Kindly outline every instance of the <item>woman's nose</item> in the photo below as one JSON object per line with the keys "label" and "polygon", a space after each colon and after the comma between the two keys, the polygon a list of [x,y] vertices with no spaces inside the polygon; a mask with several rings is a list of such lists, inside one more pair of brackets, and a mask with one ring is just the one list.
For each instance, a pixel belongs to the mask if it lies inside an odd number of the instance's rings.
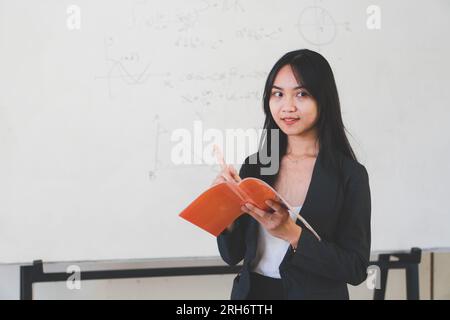
{"label": "woman's nose", "polygon": [[288,111],[292,112],[296,111],[297,108],[293,99],[287,98],[286,99],[284,104],[283,102],[282,109],[283,110],[287,112]]}

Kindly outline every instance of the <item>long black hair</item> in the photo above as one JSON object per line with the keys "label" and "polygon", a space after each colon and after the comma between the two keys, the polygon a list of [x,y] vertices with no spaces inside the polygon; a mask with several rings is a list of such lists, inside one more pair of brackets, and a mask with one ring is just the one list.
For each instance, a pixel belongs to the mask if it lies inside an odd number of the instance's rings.
{"label": "long black hair", "polygon": [[[337,88],[332,70],[327,60],[319,53],[306,49],[302,49],[289,52],[284,55],[275,63],[266,80],[263,97],[263,107],[265,115],[264,130],[259,143],[258,158],[260,158],[264,149],[266,155],[270,156],[272,148],[271,133],[271,129],[278,129],[279,135],[278,153],[280,162],[287,150],[287,136],[278,126],[272,116],[269,105],[273,83],[276,76],[280,69],[286,65],[290,65],[297,80],[298,84],[303,86],[316,101],[318,106],[318,119],[315,125],[317,129],[319,146],[320,150],[319,155],[322,159],[326,167],[339,170],[340,166],[338,152],[356,161],[357,161],[355,154],[348,140],[342,118],[340,105]],[[274,176],[267,178],[272,185],[278,175],[278,171]]]}

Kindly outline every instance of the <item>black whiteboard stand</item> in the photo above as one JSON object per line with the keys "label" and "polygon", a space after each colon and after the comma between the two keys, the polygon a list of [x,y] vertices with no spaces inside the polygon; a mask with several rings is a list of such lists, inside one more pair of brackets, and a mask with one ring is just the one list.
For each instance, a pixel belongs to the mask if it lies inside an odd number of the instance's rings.
{"label": "black whiteboard stand", "polygon": [[[80,281],[91,280],[119,279],[136,278],[161,277],[176,276],[192,276],[207,275],[230,274],[236,274],[242,269],[241,265],[231,267],[226,265],[214,265],[210,266],[197,266],[175,267],[152,268],[127,269],[92,271],[84,271],[80,272]],[[43,269],[43,260],[35,260],[32,265],[20,266],[20,300],[33,300],[33,283],[56,282],[65,282],[72,275],[65,272],[45,273]]]}
{"label": "black whiteboard stand", "polygon": [[[117,279],[157,277],[180,276],[215,275],[220,274],[236,274],[241,271],[242,265],[232,266],[214,266],[199,266],[129,269],[90,271],[81,271],[80,276],[81,280],[94,280]],[[370,263],[372,265],[377,265],[380,269],[380,289],[374,289],[374,300],[384,300],[385,296],[388,273],[389,269],[406,269],[406,288],[408,300],[419,300],[419,276],[418,267],[421,260],[421,249],[417,248],[412,248],[410,253],[400,253],[380,254],[378,260]],[[32,265],[25,265],[20,267],[20,300],[29,300],[33,299],[33,283],[56,282],[65,282],[71,274],[63,272],[49,273],[44,273],[42,260],[35,260]],[[396,257],[399,261],[391,261],[390,257]]]}
{"label": "black whiteboard stand", "polygon": [[[380,254],[377,261],[370,264],[377,265],[380,269],[380,288],[374,290],[373,300],[384,300],[385,298],[387,279],[389,269],[405,269],[406,277],[406,290],[407,300],[419,300],[420,297],[419,292],[419,265],[421,261],[421,256],[422,250],[419,248],[412,248],[409,253],[404,253]],[[389,259],[393,257],[399,260],[392,261]]]}

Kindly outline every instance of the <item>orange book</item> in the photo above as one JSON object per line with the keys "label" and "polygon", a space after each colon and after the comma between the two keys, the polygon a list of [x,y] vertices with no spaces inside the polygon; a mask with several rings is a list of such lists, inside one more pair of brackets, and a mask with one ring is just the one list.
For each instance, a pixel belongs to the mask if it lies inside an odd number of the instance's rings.
{"label": "orange book", "polygon": [[[278,193],[268,184],[260,179],[252,177],[248,177],[242,180],[238,177],[239,182],[229,181],[219,183],[211,187],[199,196],[186,208],[178,215],[186,220],[203,229],[216,237],[239,217],[243,214],[241,207],[246,203],[250,203],[263,210],[270,212],[274,210],[264,202],[270,200],[279,202],[286,207],[290,211],[294,210],[282,196]],[[219,147],[215,145],[213,150],[216,157],[223,170],[227,168],[222,153]],[[306,227],[321,241],[321,238],[302,216],[297,213],[297,218],[301,220]]]}
{"label": "orange book", "polygon": [[221,232],[241,215],[246,213],[241,211],[241,206],[248,202],[266,211],[273,210],[264,202],[267,200],[279,201],[289,209],[292,209],[282,197],[269,185],[265,182],[257,178],[249,177],[242,180],[238,183],[234,182],[225,182],[219,183],[211,187],[199,196],[186,208],[179,214],[179,216],[217,237]]}

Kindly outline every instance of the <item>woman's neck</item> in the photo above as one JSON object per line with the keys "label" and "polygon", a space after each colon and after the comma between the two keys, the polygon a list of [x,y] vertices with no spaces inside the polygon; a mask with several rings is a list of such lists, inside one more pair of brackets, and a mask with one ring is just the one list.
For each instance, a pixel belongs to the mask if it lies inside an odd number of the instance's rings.
{"label": "woman's neck", "polygon": [[315,131],[311,130],[305,134],[299,135],[289,135],[287,138],[287,149],[286,153],[290,156],[296,158],[294,157],[311,156],[317,156],[319,148],[318,140]]}

